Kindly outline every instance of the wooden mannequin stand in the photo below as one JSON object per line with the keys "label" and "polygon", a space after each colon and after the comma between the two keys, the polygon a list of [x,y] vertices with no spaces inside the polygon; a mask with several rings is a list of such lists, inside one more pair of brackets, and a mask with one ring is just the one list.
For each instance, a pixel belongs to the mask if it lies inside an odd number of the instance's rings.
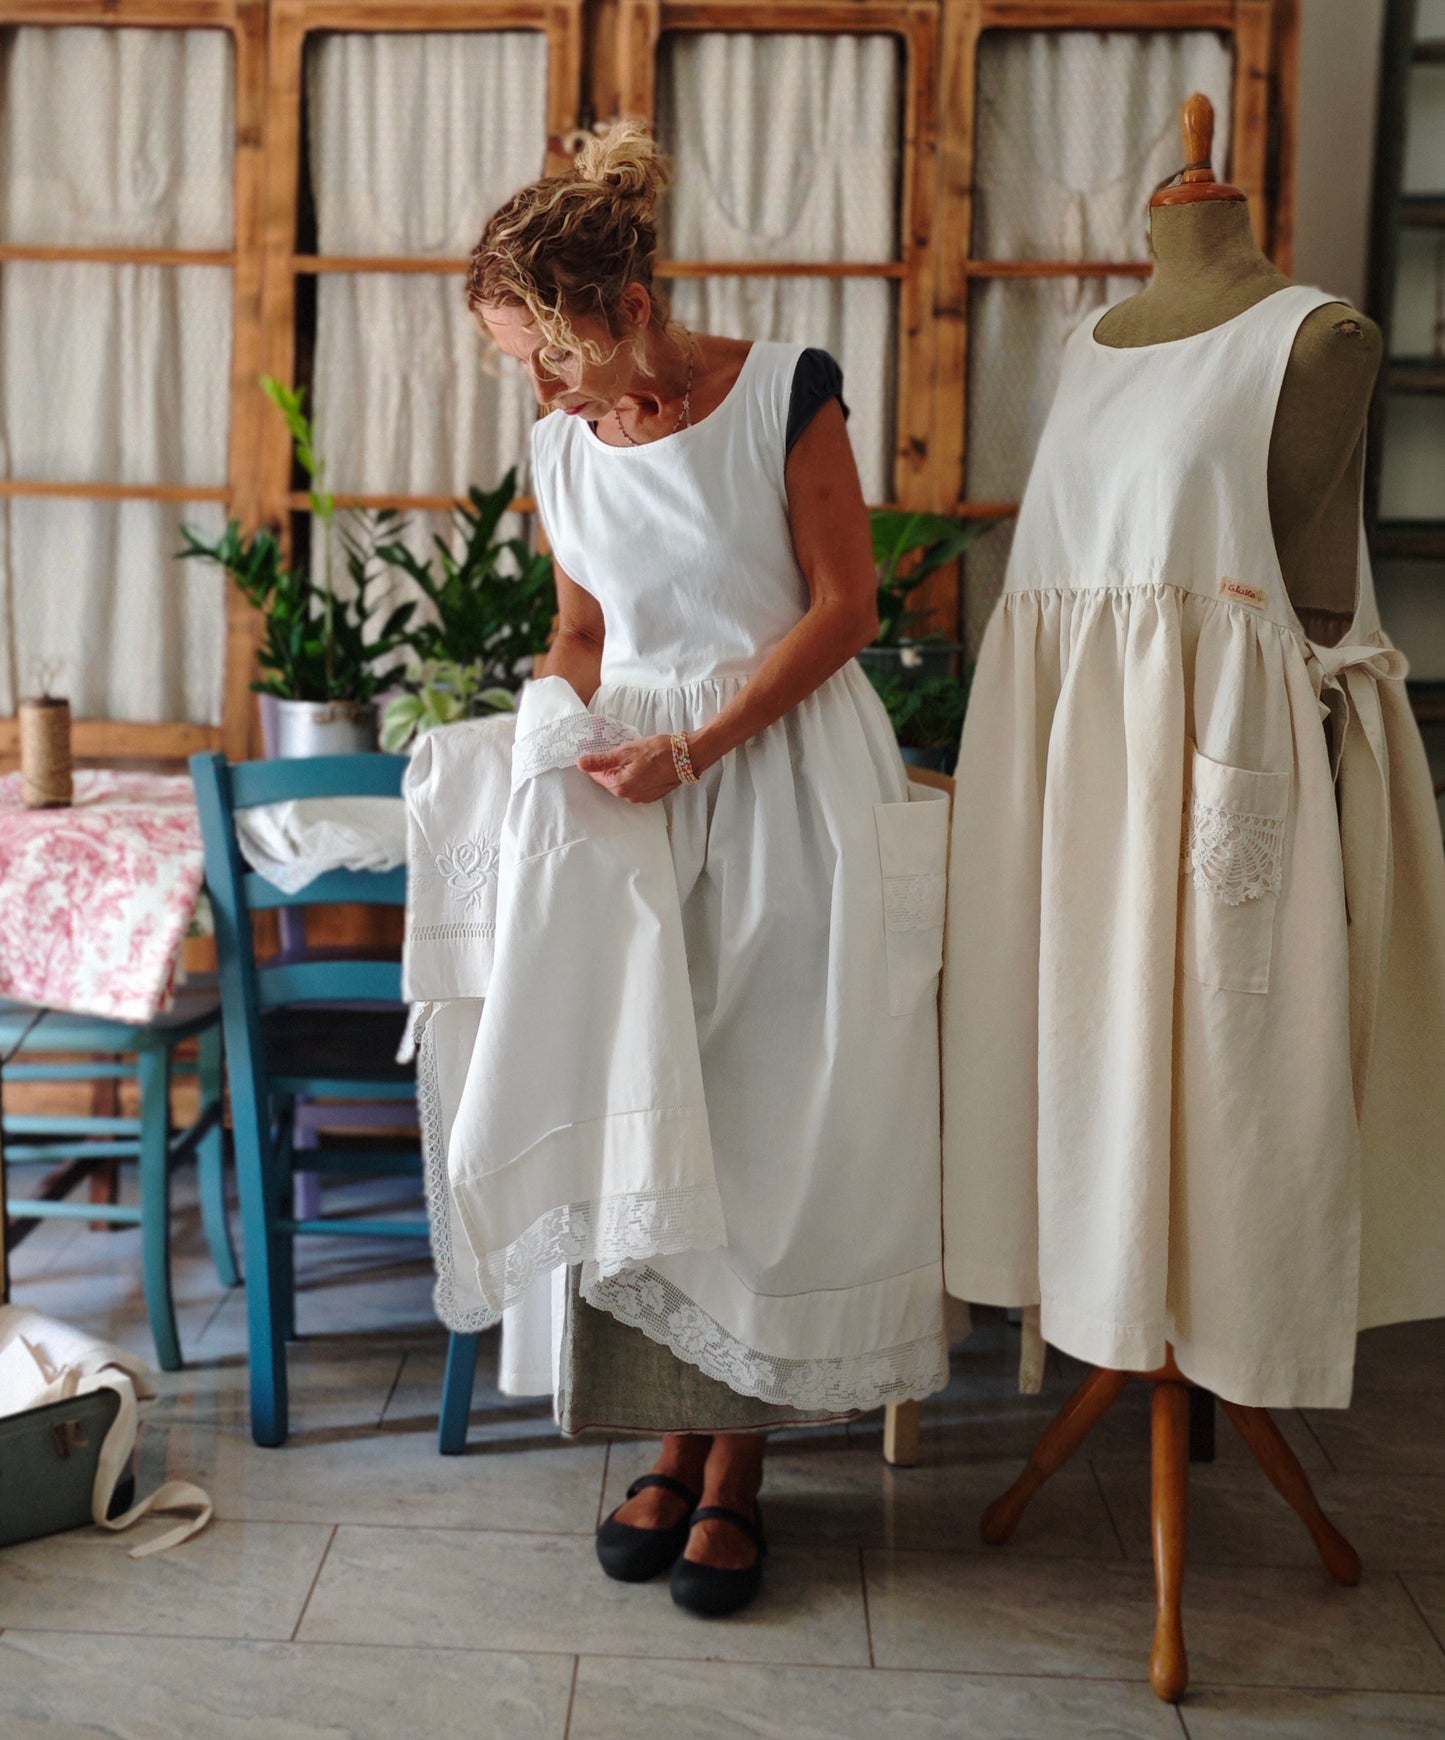
{"label": "wooden mannequin stand", "polygon": [[[1175,1364],[1171,1348],[1162,1367],[1146,1374],[1099,1368],[1087,1376],[1044,1433],[1019,1479],[983,1513],[980,1532],[984,1541],[997,1546],[1010,1540],[1032,1496],[1060,1469],[1135,1377],[1152,1384],[1152,1535],[1156,1582],[1156,1623],[1150,1661],[1150,1683],[1159,1698],[1176,1703],[1188,1685],[1188,1665],[1183,1633],[1181,1599],[1187,1536],[1187,1495],[1189,1454],[1190,1384]],[[1302,1466],[1267,1410],[1222,1401],[1222,1406],[1274,1487],[1298,1514],[1311,1534],[1327,1572],[1341,1584],[1354,1585],[1362,1575],[1359,1555],[1321,1511]]]}

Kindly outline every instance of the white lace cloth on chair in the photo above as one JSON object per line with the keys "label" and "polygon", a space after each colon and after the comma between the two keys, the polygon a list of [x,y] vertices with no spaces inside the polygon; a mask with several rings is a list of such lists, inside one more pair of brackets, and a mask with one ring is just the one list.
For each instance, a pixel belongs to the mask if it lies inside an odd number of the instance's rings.
{"label": "white lace cloth on chair", "polygon": [[285,801],[236,811],[237,844],[248,865],[288,894],[297,893],[322,874],[338,869],[382,871],[398,868],[406,859],[406,812],[400,799],[384,797],[333,797]]}

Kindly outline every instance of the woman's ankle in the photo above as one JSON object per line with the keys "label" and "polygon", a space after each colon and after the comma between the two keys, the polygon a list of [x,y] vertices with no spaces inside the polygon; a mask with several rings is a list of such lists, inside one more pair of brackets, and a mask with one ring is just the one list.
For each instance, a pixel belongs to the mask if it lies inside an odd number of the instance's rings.
{"label": "woman's ankle", "polygon": [[728,1433],[715,1436],[707,1458],[702,1482],[703,1504],[725,1506],[751,1517],[761,1487],[764,1469],[765,1435],[756,1433]]}
{"label": "woman's ankle", "polygon": [[663,1437],[652,1472],[668,1475],[680,1481],[692,1491],[701,1491],[705,1478],[705,1473],[714,1440],[710,1434],[668,1434]]}

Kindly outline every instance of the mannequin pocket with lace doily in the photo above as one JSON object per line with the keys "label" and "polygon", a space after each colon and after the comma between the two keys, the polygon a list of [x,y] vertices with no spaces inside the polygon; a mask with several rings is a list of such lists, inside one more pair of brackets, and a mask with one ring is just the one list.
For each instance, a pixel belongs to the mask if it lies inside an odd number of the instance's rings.
{"label": "mannequin pocket with lace doily", "polygon": [[1182,859],[1181,967],[1185,975],[1203,985],[1258,995],[1269,990],[1275,920],[1282,880],[1291,790],[1291,773],[1247,770],[1213,760],[1192,750],[1189,789],[1185,799]]}

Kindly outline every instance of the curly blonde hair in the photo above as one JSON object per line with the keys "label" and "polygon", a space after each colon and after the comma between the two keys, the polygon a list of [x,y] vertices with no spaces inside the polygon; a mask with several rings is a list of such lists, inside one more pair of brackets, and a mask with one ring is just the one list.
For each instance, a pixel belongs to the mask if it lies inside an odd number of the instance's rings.
{"label": "curly blonde hair", "polygon": [[[486,306],[525,307],[533,325],[546,341],[595,363],[606,363],[616,351],[578,333],[573,324],[574,315],[599,315],[615,338],[619,335],[618,307],[624,290],[632,281],[645,285],[654,302],[654,322],[666,326],[670,317],[667,299],[654,288],[658,200],[670,178],[667,162],[647,127],[634,119],[615,121],[602,134],[585,135],[570,172],[538,179],[520,189],[492,214],[471,254],[465,292],[468,308],[476,315]],[[639,366],[648,369],[638,333],[634,339]]]}

